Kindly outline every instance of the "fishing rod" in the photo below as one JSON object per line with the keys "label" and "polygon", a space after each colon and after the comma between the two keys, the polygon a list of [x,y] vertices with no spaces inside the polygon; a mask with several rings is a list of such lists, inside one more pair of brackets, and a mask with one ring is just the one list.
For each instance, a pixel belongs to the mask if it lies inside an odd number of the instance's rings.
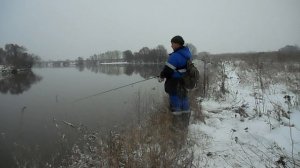
{"label": "fishing rod", "polygon": [[147,81],[151,79],[157,78],[159,76],[152,76],[154,77],[150,77],[146,79],[138,81],[122,86],[108,90],[104,91],[91,95],[77,99],[72,102],[73,103],[87,99],[93,97],[106,93],[113,91],[129,86],[139,83]]}

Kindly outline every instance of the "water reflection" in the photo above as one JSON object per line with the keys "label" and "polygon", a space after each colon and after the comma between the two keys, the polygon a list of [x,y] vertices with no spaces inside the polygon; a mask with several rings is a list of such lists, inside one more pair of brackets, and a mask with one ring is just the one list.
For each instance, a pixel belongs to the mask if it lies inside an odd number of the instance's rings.
{"label": "water reflection", "polygon": [[85,67],[82,65],[78,65],[80,66],[76,66],[76,70],[77,68],[81,73],[83,71]]}
{"label": "water reflection", "polygon": [[95,66],[91,66],[85,67],[88,69],[93,72],[98,73],[102,73],[110,75],[120,75],[125,74],[129,76],[133,75],[134,74],[138,74],[144,78],[148,78],[152,76],[158,76],[161,70],[164,65],[162,64],[124,64],[120,65],[102,64],[104,65]]}
{"label": "water reflection", "polygon": [[23,72],[13,75],[8,76],[1,80],[0,81],[0,92],[6,94],[6,93],[15,94],[20,94],[30,89],[32,84],[34,84],[42,80],[42,77],[39,76],[35,74],[31,71],[26,71],[28,72]]}

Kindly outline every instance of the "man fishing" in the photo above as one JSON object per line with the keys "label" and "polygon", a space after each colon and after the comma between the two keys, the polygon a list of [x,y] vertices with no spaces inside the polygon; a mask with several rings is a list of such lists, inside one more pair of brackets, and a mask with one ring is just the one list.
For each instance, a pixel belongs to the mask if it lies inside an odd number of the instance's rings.
{"label": "man fishing", "polygon": [[160,72],[160,77],[159,81],[162,82],[166,78],[165,84],[165,88],[166,94],[167,92],[169,96],[170,110],[173,115],[177,115],[186,114],[190,115],[190,110],[189,103],[187,95],[187,90],[184,88],[183,83],[181,79],[182,78],[184,73],[186,72],[187,60],[191,59],[191,53],[188,47],[184,46],[184,39],[180,36],[176,36],[171,39],[171,46],[173,50],[173,51],[169,56],[168,60],[165,65],[161,73]]}

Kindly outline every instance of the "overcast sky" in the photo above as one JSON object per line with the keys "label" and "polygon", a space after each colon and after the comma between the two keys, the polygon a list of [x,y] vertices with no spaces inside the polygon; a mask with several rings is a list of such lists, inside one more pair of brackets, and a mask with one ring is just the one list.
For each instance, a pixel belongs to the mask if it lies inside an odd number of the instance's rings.
{"label": "overcast sky", "polygon": [[45,60],[50,59],[54,60],[75,59],[79,57],[87,58],[94,53],[101,53],[110,50],[118,50],[123,51],[128,49],[134,52],[146,46],[152,48],[162,44],[171,52],[170,39],[176,35],[182,35],[186,42],[194,44],[199,52],[206,51],[211,53],[265,51],[276,50],[288,44],[300,46],[300,0],[180,0],[66,0],[0,0],[0,48],[9,43],[15,43],[26,47],[30,52],[38,55]]}

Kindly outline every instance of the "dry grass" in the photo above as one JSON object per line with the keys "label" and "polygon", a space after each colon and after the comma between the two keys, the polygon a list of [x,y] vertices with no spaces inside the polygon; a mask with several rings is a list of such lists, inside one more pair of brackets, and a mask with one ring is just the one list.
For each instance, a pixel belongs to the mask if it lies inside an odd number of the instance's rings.
{"label": "dry grass", "polygon": [[191,167],[194,159],[193,154],[189,149],[188,143],[186,139],[188,132],[188,124],[189,116],[187,115],[176,117],[169,113],[167,102],[166,100],[165,103],[155,106],[158,107],[151,112],[142,119],[139,119],[138,123],[132,125],[120,132],[110,131],[108,135],[96,137],[96,139],[91,140],[87,138],[83,142],[81,147],[77,146],[73,149],[73,153],[66,166],[67,167],[128,167],[132,168],[139,167]]}

